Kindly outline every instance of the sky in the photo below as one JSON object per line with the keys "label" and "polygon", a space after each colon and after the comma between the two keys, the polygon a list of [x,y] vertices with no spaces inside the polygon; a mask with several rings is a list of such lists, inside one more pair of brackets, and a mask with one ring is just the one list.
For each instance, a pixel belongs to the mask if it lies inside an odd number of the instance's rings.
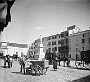
{"label": "sky", "polygon": [[88,30],[90,26],[90,1],[88,0],[16,0],[16,1],[12,7],[11,10],[11,21],[7,27],[6,27],[2,33],[2,41],[4,41],[14,43],[20,43],[29,44],[33,43],[36,39],[38,39],[41,34],[42,36],[43,37],[50,36],[51,34],[53,35],[59,33],[60,33],[67,30],[67,26],[68,27],[72,25],[75,25],[82,30]]}

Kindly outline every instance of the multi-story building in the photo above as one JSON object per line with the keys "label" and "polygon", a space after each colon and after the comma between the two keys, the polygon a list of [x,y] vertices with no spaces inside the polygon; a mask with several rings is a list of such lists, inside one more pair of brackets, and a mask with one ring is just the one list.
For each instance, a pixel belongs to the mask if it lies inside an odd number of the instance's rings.
{"label": "multi-story building", "polygon": [[70,57],[72,60],[76,60],[76,56],[79,56],[77,57],[81,58],[80,53],[81,51],[85,51],[90,50],[90,30],[87,30],[83,31],[71,34],[70,36],[69,34],[69,53]]}
{"label": "multi-story building", "polygon": [[[59,34],[57,34],[45,37],[42,38],[42,42],[44,46],[44,50],[45,54],[47,51],[52,52],[55,50],[57,54],[58,52],[62,54],[60,55],[68,55],[68,31],[64,31]],[[39,50],[37,50],[37,45],[38,47],[40,43],[40,39],[36,39],[38,40],[35,40],[35,42],[33,42],[29,49],[30,54],[34,54],[33,55],[37,53]]]}
{"label": "multi-story building", "polygon": [[40,39],[36,39],[38,40],[34,40],[36,41],[34,42],[29,46],[29,51],[28,49],[29,54],[29,58],[31,56],[33,56],[39,51],[37,47],[40,45]]}

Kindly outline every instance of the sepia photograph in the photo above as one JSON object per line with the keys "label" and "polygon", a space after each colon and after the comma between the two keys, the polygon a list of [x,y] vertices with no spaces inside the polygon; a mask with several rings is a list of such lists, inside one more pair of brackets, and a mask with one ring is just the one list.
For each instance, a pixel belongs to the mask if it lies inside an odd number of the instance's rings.
{"label": "sepia photograph", "polygon": [[0,82],[90,82],[90,0],[0,0]]}

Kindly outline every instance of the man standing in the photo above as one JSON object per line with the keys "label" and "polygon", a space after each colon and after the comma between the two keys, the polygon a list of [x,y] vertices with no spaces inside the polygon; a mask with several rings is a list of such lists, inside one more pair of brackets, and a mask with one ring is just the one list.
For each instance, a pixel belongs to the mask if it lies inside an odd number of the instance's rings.
{"label": "man standing", "polygon": [[9,21],[10,23],[11,21],[11,17],[10,10],[15,1],[16,0],[0,0],[0,32],[3,31],[4,27],[7,27]]}
{"label": "man standing", "polygon": [[21,74],[22,72],[22,68],[24,73],[25,73],[25,69],[23,68],[25,68],[25,64],[26,58],[25,59],[24,55],[22,51],[21,54],[20,62],[19,62],[21,66],[20,71]]}

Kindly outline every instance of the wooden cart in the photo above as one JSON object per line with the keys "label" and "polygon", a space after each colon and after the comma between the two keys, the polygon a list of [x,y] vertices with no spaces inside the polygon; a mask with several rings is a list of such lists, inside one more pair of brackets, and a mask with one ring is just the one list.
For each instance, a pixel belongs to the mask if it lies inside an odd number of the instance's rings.
{"label": "wooden cart", "polygon": [[47,70],[49,67],[49,61],[47,60],[27,60],[25,66],[24,70],[25,72],[23,73],[30,73],[36,75],[38,75],[45,74]]}

